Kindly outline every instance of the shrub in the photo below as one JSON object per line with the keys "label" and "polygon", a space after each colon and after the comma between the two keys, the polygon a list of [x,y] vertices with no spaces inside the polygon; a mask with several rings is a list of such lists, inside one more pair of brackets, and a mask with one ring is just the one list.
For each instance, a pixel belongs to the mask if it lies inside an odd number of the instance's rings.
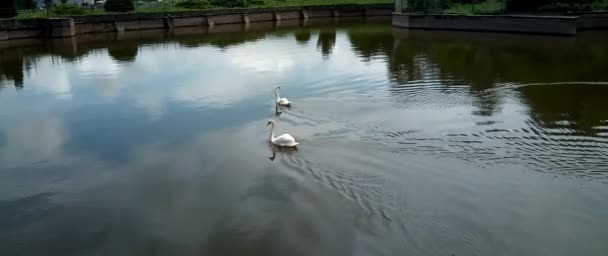
{"label": "shrub", "polygon": [[407,0],[407,6],[408,12],[412,12],[421,13],[419,12],[428,13],[438,13],[444,8],[448,1],[444,0]]}
{"label": "shrub", "polygon": [[4,0],[0,1],[0,18],[10,18],[16,16],[17,16],[17,10],[16,10],[14,1],[10,0]]}
{"label": "shrub", "polygon": [[608,0],[602,0],[604,1],[599,0],[597,1],[595,1],[592,5],[592,9],[595,10],[608,10]]}
{"label": "shrub", "polygon": [[120,63],[126,63],[135,61],[138,54],[138,45],[134,43],[127,43],[129,44],[110,46],[108,49],[108,53],[113,60]]}
{"label": "shrub", "polygon": [[264,3],[264,0],[249,0],[247,1],[248,5],[264,5],[265,1]]}
{"label": "shrub", "polygon": [[106,11],[111,12],[124,12],[133,11],[134,7],[133,0],[107,0],[104,7]]}
{"label": "shrub", "polygon": [[205,1],[201,0],[187,0],[180,2],[175,5],[176,7],[188,9],[205,9],[210,7],[209,3]]}
{"label": "shrub", "polygon": [[523,12],[546,11],[553,11],[555,10],[566,11],[570,10],[571,11],[578,9],[584,9],[591,8],[591,4],[595,1],[593,0],[507,0],[507,10],[514,12]]}
{"label": "shrub", "polygon": [[488,1],[486,0],[451,0],[451,3],[462,4],[479,4],[485,1]]}
{"label": "shrub", "polygon": [[52,9],[53,13],[57,14],[58,15],[81,15],[85,13],[85,10],[81,8],[77,5],[69,4],[62,4]]}
{"label": "shrub", "polygon": [[551,4],[545,5],[544,5],[538,8],[539,11],[554,12],[566,12],[571,11],[575,12],[582,11],[590,11],[592,10],[592,6],[589,2],[589,4],[581,3],[574,3],[559,2]]}
{"label": "shrub", "polygon": [[15,5],[17,9],[34,9],[36,8],[36,4],[35,0],[15,0]]}
{"label": "shrub", "polygon": [[214,6],[223,7],[233,8],[234,7],[244,7],[244,3],[245,4],[243,0],[210,0],[210,4]]}
{"label": "shrub", "polygon": [[[221,7],[231,8],[240,7],[246,7],[245,4],[245,0],[210,0],[209,3],[214,6]],[[264,4],[264,0],[246,0],[247,5],[262,5]]]}

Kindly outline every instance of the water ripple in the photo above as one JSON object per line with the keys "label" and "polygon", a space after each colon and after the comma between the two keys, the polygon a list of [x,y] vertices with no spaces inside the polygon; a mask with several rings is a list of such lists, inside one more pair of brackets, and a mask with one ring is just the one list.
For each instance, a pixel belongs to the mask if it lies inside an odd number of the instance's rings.
{"label": "water ripple", "polygon": [[438,136],[424,136],[424,133],[413,130],[395,131],[370,131],[363,139],[376,142],[392,148],[400,153],[417,154],[428,154],[442,158],[457,158],[476,165],[484,167],[499,165],[518,165],[527,167],[540,172],[547,172],[597,178],[601,174],[603,179],[608,178],[608,163],[602,159],[608,159],[608,137],[602,136],[585,136],[574,131],[561,130],[557,132],[553,129],[546,129],[532,121],[528,121],[529,126],[516,129],[495,128],[482,130],[475,133],[449,133]]}

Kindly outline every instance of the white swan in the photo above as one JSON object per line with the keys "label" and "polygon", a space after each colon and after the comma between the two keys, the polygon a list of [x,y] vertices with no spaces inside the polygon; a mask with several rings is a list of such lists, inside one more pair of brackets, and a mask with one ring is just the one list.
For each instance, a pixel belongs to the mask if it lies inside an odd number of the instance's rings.
{"label": "white swan", "polygon": [[279,95],[278,91],[280,88],[281,87],[276,87],[274,90],[274,92],[276,96],[276,104],[280,105],[281,106],[291,106],[291,102],[286,98],[281,98]]}
{"label": "white swan", "polygon": [[266,124],[268,125],[266,126],[271,125],[271,129],[269,137],[269,141],[274,145],[284,147],[294,147],[298,145],[299,143],[289,134],[284,134],[277,137],[274,137],[275,120],[271,120]]}

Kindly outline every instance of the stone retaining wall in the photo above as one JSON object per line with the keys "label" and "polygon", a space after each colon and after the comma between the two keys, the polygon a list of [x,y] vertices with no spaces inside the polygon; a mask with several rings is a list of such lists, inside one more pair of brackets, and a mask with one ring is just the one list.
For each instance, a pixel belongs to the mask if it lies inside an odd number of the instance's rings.
{"label": "stone retaining wall", "polygon": [[597,30],[601,29],[605,30],[608,29],[608,14],[606,13],[597,13],[595,14],[587,14],[579,16],[578,23],[578,30]]}
{"label": "stone retaining wall", "polygon": [[558,16],[519,16],[485,15],[428,15],[408,14],[395,14],[393,17],[393,25],[399,27],[414,29],[443,30],[483,31],[496,32],[531,33],[538,34],[571,35],[576,35],[578,24],[578,17]]}
{"label": "stone retaining wall", "polygon": [[262,8],[214,10],[158,13],[139,13],[74,16],[65,18],[43,19],[0,19],[0,40],[42,37],[66,37],[83,34],[94,33],[129,31],[151,29],[173,29],[177,27],[212,26],[222,24],[242,23],[320,18],[391,16],[393,8],[393,4],[371,4],[367,5],[338,5]]}
{"label": "stone retaining wall", "polygon": [[576,35],[577,31],[588,30],[597,30],[608,29],[608,14],[604,13],[581,13],[576,16],[572,15],[565,16],[531,15],[434,15],[412,14],[393,14],[393,26],[412,29],[439,30],[451,30],[474,31],[497,32],[540,34],[562,35],[569,36]]}

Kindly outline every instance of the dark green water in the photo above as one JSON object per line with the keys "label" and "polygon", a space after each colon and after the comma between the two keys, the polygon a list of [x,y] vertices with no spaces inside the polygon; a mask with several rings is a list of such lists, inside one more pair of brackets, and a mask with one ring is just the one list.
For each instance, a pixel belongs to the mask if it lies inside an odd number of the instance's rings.
{"label": "dark green water", "polygon": [[[217,26],[212,30],[146,31],[122,34],[94,35],[65,40],[0,42],[0,255],[282,255],[599,255],[608,254],[608,38],[607,34],[583,34],[575,38],[470,33],[405,31],[391,28],[387,22],[312,21],[303,27],[296,23]],[[302,143],[298,150],[278,150],[268,146],[266,121],[276,118],[279,132],[293,133]],[[294,102],[292,109],[274,109],[272,90],[281,85],[283,94]]]}

